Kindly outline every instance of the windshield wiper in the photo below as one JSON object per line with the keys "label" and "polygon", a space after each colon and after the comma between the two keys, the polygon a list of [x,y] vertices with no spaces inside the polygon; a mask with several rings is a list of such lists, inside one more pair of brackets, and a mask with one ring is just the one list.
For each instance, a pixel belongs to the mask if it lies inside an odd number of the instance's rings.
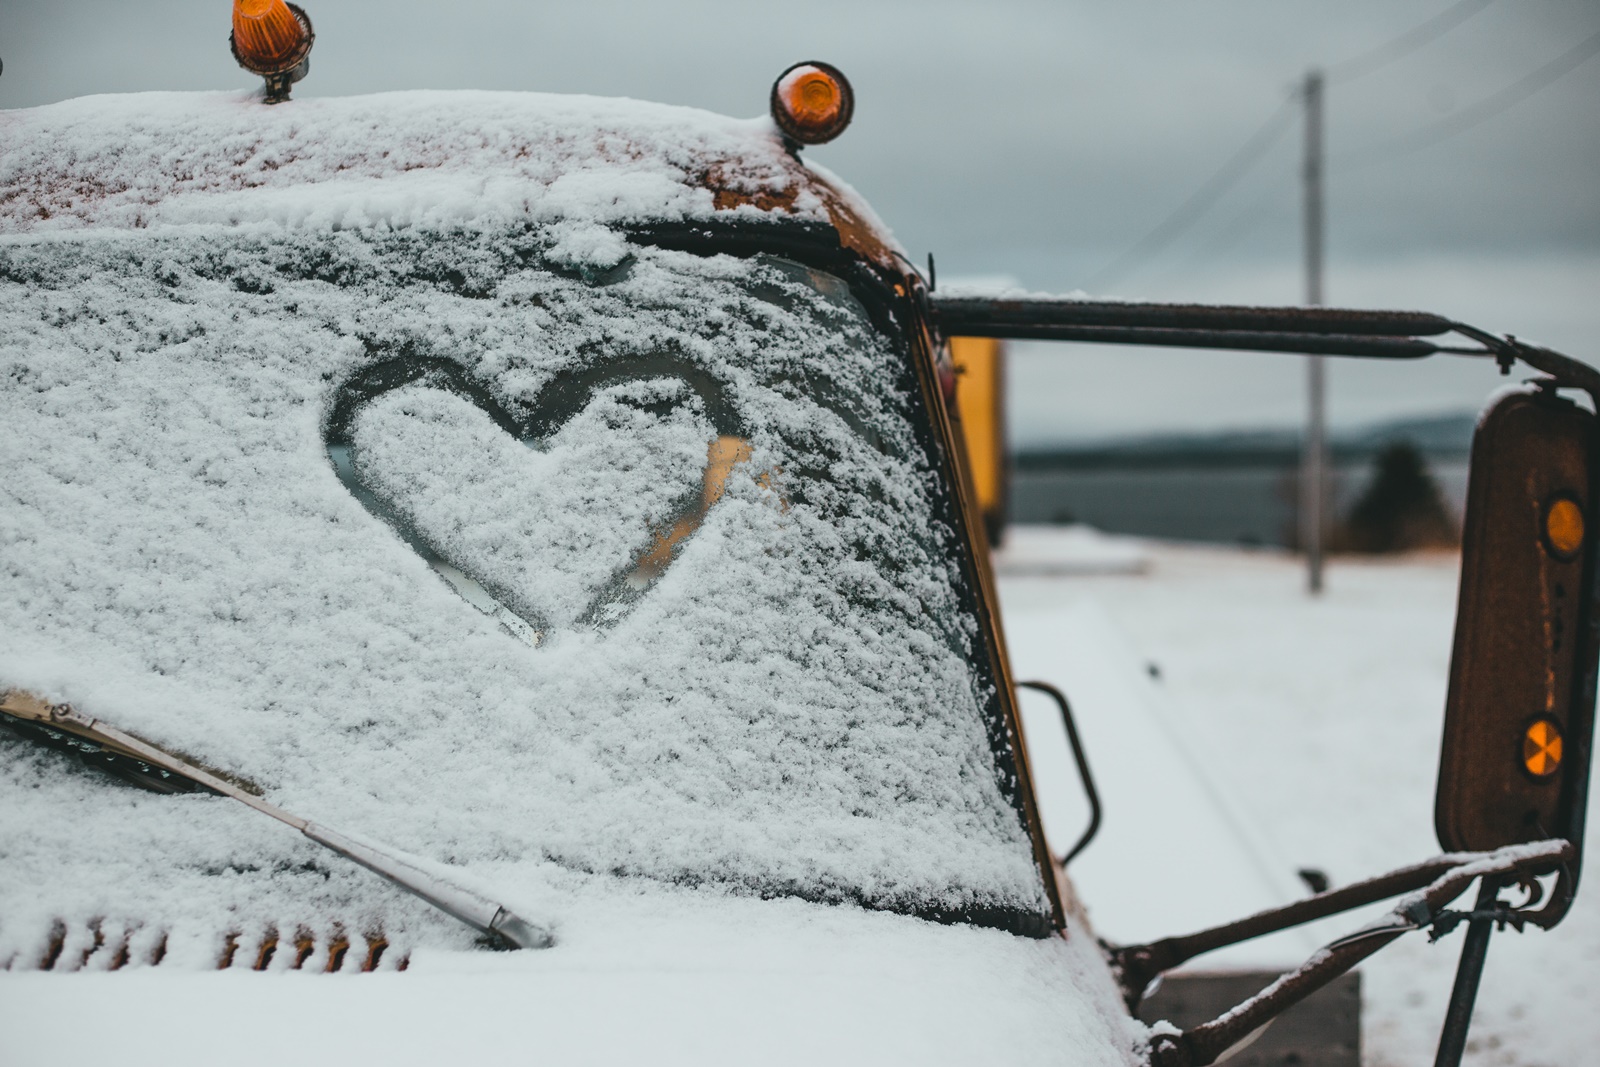
{"label": "windshield wiper", "polygon": [[300,831],[304,836],[368,869],[483,934],[496,948],[548,948],[555,943],[548,929],[519,917],[511,909],[437,870],[436,865],[360,835],[345,833],[289,813],[237,784],[161,748],[64,704],[51,704],[25,692],[14,690],[0,694],[0,714],[23,723],[68,734],[101,747],[116,756],[129,758],[187,780],[211,792],[231,798]]}

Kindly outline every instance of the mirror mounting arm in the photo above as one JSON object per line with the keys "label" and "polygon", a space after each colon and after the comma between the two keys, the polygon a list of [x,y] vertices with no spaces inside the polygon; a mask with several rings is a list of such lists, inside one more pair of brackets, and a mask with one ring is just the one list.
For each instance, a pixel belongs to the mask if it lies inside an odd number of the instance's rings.
{"label": "mirror mounting arm", "polygon": [[[1516,359],[1555,377],[1559,386],[1586,389],[1600,405],[1600,371],[1561,353],[1508,336],[1502,337],[1444,316],[1426,312],[1300,307],[1269,307],[1105,301],[1043,296],[967,296],[947,291],[930,296],[932,316],[941,335],[1208,349],[1222,349],[1398,359],[1412,359],[1441,354],[1493,357],[1506,374]],[[1477,343],[1477,347],[1459,347],[1425,339],[1453,333]]]}
{"label": "mirror mounting arm", "polygon": [[[1405,933],[1425,928],[1440,933],[1456,925],[1459,916],[1446,908],[1478,878],[1501,884],[1520,883],[1530,895],[1520,907],[1496,913],[1498,921],[1548,926],[1565,908],[1554,898],[1537,911],[1530,911],[1544,896],[1533,877],[1564,868],[1577,854],[1568,840],[1550,840],[1483,853],[1446,854],[1428,862],[1253,916],[1240,922],[1182,938],[1113,950],[1112,962],[1132,1011],[1154,975],[1199,953],[1407,892],[1387,915],[1322,948],[1297,969],[1283,975],[1255,995],[1213,1020],[1178,1033],[1157,1034],[1150,1048],[1149,1067],[1207,1067],[1281,1014]],[[1477,908],[1467,918],[1480,919]]]}
{"label": "mirror mounting arm", "polygon": [[1535,369],[1551,375],[1557,387],[1583,389],[1600,408],[1600,372],[1588,364],[1546,347],[1530,344],[1509,335],[1503,338],[1462,323],[1452,325],[1455,331],[1480,343],[1494,355],[1503,373],[1509,373],[1513,362],[1519,359]]}

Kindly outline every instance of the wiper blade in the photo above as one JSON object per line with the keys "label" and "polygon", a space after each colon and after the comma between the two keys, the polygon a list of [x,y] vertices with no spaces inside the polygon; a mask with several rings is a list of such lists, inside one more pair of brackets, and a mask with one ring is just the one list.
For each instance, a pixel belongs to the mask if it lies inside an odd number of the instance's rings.
{"label": "wiper blade", "polygon": [[294,815],[237,784],[108,723],[85,714],[66,704],[51,704],[25,692],[14,690],[0,694],[0,714],[25,724],[61,731],[92,743],[121,758],[129,758],[187,780],[207,790],[234,799],[301,832],[304,836],[368,869],[483,934],[499,948],[546,948],[555,942],[549,930],[516,915],[510,908],[440,871],[436,865],[376,841],[334,829]]}

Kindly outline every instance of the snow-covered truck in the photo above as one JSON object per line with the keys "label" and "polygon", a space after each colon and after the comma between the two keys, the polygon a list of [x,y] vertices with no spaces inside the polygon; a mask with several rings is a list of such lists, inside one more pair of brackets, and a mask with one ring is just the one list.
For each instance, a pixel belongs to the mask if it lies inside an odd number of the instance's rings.
{"label": "snow-covered truck", "polygon": [[[0,961],[8,1056],[51,1058],[72,1020],[89,1014],[151,1060],[239,1044],[276,1063],[308,1043],[338,1058],[620,1061],[1052,1062],[1194,1066],[1218,1061],[1306,996],[1407,930],[1470,928],[1440,1062],[1462,1039],[1490,925],[1556,924],[1576,891],[1595,689],[1594,415],[1560,391],[1600,392],[1593,370],[1555,353],[1424,313],[1151,305],[938,293],[850,187],[801,157],[848,126],[854,102],[843,74],[819,62],[784,71],[758,121],[631,101],[463,91],[288,101],[313,41],[306,13],[279,0],[235,0],[235,56],[267,79],[265,93],[108,95],[0,114],[0,723]],[[1530,364],[1545,376],[1493,406],[1476,443],[1438,804],[1443,857],[1194,935],[1116,948],[1097,941],[1039,818],[947,354],[949,337],[1027,337],[1406,358],[1446,351]],[[1394,896],[1396,907],[1215,1020],[1181,1030],[1131,1015],[1153,980],[1196,954]],[[216,970],[376,975],[239,987]],[[61,971],[118,973],[66,991]],[[1476,880],[1483,887],[1471,912],[1447,908]]]}

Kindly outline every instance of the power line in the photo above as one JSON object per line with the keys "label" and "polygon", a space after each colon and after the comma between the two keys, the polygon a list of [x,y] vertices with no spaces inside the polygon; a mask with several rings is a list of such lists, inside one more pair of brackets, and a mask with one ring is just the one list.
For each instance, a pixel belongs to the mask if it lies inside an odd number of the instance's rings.
{"label": "power line", "polygon": [[[1295,114],[1299,93],[1292,93],[1264,125],[1212,177],[1140,241],[1084,282],[1081,288],[1089,291],[1119,281],[1167,248],[1246,175],[1289,126]],[[1488,7],[1494,0],[1459,0],[1451,6],[1379,47],[1329,68],[1327,80],[1347,83],[1377,71],[1423,47]],[[1432,140],[1451,136],[1521,101],[1572,68],[1560,69],[1545,82],[1527,89],[1522,96],[1507,101],[1496,111],[1476,117],[1458,129],[1443,129],[1466,116],[1467,112],[1422,131],[1425,137],[1434,129],[1444,130]],[[1521,82],[1468,111],[1475,112],[1520,88]],[[1543,68],[1522,81],[1532,81],[1547,70]],[[1595,53],[1589,52],[1571,64],[1575,66]],[[1401,150],[1408,152],[1424,145],[1412,144]],[[1565,56],[1547,66],[1559,67]]]}
{"label": "power line", "polygon": [[1214,263],[1219,256],[1268,223],[1286,227],[1296,216],[1281,203],[1266,205],[1260,202],[1252,202],[1245,210],[1236,214],[1223,225],[1212,231],[1210,236],[1183,255],[1180,261],[1154,277],[1153,286],[1158,289],[1173,282],[1190,278],[1198,267]]}
{"label": "power line", "polygon": [[1329,67],[1326,76],[1330,82],[1346,83],[1366,76],[1419,49],[1488,7],[1494,0],[1459,0],[1443,11],[1390,41],[1361,55]]}
{"label": "power line", "polygon": [[1400,157],[1458,135],[1498,116],[1538,93],[1600,53],[1600,32],[1596,32],[1572,48],[1514,83],[1453,115],[1424,127],[1402,141],[1357,158],[1343,169],[1352,169]]}
{"label": "power line", "polygon": [[1202,186],[1142,239],[1111,263],[1084,282],[1081,288],[1091,291],[1097,286],[1113,283],[1166,247],[1192,225],[1224,194],[1238,182],[1278,139],[1289,126],[1296,113],[1296,95],[1290,95],[1251,138]]}
{"label": "power line", "polygon": [[[1083,283],[1082,288],[1089,291],[1122,279],[1169,246],[1241,179],[1285,131],[1294,115],[1296,96],[1291,94],[1260,130],[1246,142],[1222,168],[1144,238]],[[1328,78],[1345,83],[1363,77],[1422,47],[1487,7],[1494,0],[1458,0],[1452,6],[1379,47],[1330,68]]]}

